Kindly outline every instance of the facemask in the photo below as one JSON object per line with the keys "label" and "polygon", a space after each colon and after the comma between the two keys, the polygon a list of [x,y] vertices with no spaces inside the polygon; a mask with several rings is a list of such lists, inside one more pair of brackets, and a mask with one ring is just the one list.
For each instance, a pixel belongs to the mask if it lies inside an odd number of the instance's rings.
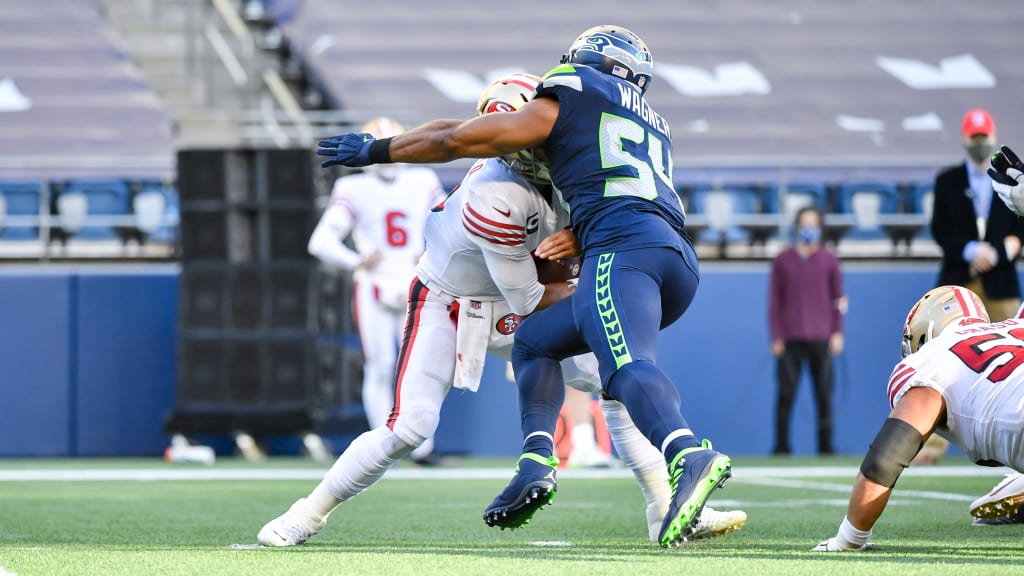
{"label": "facemask", "polygon": [[797,236],[800,242],[804,244],[814,244],[818,242],[821,236],[821,229],[817,227],[800,227],[797,232]]}
{"label": "facemask", "polygon": [[987,143],[979,143],[965,146],[967,153],[974,163],[980,164],[990,157],[995,151],[995,146]]}

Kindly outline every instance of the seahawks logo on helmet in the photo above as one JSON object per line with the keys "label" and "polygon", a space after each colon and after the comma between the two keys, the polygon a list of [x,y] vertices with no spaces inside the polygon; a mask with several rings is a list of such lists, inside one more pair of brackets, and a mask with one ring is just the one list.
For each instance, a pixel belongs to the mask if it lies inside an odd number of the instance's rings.
{"label": "seahawks logo on helmet", "polygon": [[607,74],[612,75],[637,85],[643,93],[647,88],[653,75],[653,60],[650,52],[645,43],[633,32],[618,26],[603,25],[588,29],[573,42],[567,54],[563,55],[561,62],[588,66]]}

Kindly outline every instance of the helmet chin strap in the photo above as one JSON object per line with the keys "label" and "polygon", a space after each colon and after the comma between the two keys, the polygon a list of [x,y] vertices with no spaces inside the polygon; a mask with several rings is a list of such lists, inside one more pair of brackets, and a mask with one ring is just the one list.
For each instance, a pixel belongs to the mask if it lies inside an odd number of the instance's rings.
{"label": "helmet chin strap", "polygon": [[928,326],[926,333],[926,338],[925,342],[929,341],[938,335],[935,330],[935,320],[930,320]]}

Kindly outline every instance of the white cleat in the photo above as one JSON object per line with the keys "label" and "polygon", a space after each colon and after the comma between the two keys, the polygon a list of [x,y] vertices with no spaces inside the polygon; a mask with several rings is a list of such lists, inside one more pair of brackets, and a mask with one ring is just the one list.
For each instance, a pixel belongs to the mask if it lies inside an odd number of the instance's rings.
{"label": "white cleat", "polygon": [[705,505],[694,531],[689,538],[696,539],[717,537],[740,530],[744,526],[748,515],[742,510],[722,511],[717,511]]}
{"label": "white cleat", "polygon": [[322,529],[326,522],[326,518],[319,518],[309,507],[304,497],[295,502],[285,513],[266,524],[259,532],[257,538],[261,545],[273,547],[287,547],[301,545]]}
{"label": "white cleat", "polygon": [[1008,475],[992,489],[989,493],[973,502],[969,508],[970,513],[975,519],[975,525],[1007,524],[1024,522],[1024,474],[1013,473]]}
{"label": "white cleat", "polygon": [[[745,524],[747,517],[746,513],[740,510],[726,511],[718,511],[709,506],[705,506],[693,533],[687,539],[704,539],[716,537],[740,530]],[[665,513],[665,506],[656,504],[648,505],[647,514],[650,540],[657,543]]]}

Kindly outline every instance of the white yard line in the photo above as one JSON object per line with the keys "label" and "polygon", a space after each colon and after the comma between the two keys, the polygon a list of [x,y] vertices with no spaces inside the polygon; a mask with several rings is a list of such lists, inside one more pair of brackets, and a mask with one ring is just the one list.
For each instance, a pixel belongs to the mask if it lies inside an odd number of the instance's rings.
{"label": "white yard line", "polygon": [[[849,494],[852,488],[853,479],[848,483],[843,484],[839,483],[811,482],[781,478],[741,478],[735,479],[739,482],[764,486],[816,490]],[[902,497],[914,497],[938,500],[971,502],[976,499],[977,495],[972,496],[954,493],[918,490],[907,490],[899,489],[898,494]]]}
{"label": "white yard line", "polygon": [[0,576],[17,576],[17,574],[9,571],[2,566],[0,566]]}
{"label": "white yard line", "polygon": [[[36,469],[0,470],[0,482],[54,481],[63,482],[104,481],[185,481],[232,480],[247,481],[320,480],[328,468],[301,468],[289,469],[200,467],[192,465],[184,465],[180,468],[98,469]],[[849,484],[843,487],[848,491],[858,471],[855,466],[777,467],[741,467],[734,470],[733,481],[782,486],[777,482],[760,481],[766,479],[849,478]],[[511,478],[512,467],[501,468],[400,468],[389,471],[385,478],[396,479],[466,480],[477,479],[495,480]],[[903,475],[907,477],[1002,477],[1008,469],[970,466],[941,466],[909,469]],[[559,470],[560,479],[611,479],[632,478],[632,473],[626,468],[607,469],[577,469]]]}

